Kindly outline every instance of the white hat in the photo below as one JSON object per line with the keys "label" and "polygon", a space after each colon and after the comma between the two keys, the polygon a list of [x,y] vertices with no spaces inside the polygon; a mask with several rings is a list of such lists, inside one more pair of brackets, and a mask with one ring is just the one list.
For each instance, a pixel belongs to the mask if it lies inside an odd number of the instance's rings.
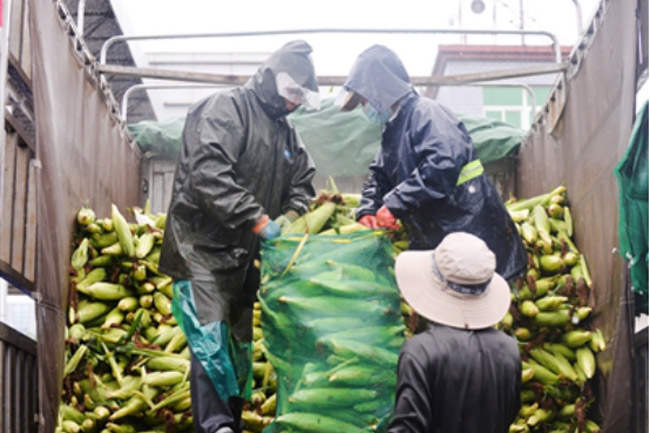
{"label": "white hat", "polygon": [[447,235],[435,250],[402,252],[397,258],[395,268],[397,284],[407,303],[420,315],[434,322],[457,328],[470,329],[487,328],[499,322],[507,312],[511,301],[508,283],[499,275],[495,273],[496,259],[494,254],[481,239],[469,233],[457,232]]}

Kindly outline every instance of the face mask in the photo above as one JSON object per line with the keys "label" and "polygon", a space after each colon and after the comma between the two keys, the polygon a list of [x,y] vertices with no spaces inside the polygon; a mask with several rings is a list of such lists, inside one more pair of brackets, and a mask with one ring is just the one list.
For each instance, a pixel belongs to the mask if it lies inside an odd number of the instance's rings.
{"label": "face mask", "polygon": [[363,107],[363,111],[366,116],[370,121],[374,123],[379,124],[387,123],[393,113],[389,110],[386,110],[380,114],[370,103],[366,103]]}

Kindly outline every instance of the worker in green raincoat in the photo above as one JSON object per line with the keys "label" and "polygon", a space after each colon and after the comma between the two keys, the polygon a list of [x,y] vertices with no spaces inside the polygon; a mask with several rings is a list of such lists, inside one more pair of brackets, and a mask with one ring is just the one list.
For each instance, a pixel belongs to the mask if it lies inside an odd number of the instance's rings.
{"label": "worker in green raincoat", "polygon": [[259,272],[254,263],[259,254],[259,239],[269,240],[278,235],[282,227],[306,211],[309,201],[315,194],[312,184],[315,167],[287,116],[299,106],[318,109],[319,99],[310,46],[302,40],[288,43],[269,57],[245,85],[217,93],[200,101],[189,109],[183,133],[183,143],[175,174],[160,262],[160,270],[174,278],[174,313],[186,334],[192,354],[191,373],[192,411],[196,433],[218,433],[239,432],[242,400],[251,365],[252,309],[259,283]]}

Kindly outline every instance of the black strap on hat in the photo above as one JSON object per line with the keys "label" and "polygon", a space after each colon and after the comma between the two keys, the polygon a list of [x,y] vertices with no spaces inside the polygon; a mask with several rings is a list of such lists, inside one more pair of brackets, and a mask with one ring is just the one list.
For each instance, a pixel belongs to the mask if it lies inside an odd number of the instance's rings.
{"label": "black strap on hat", "polygon": [[468,294],[477,296],[483,294],[485,290],[491,282],[492,278],[491,278],[485,282],[473,285],[463,285],[456,283],[450,281],[445,278],[437,266],[434,257],[432,257],[431,262],[431,266],[434,273],[446,286],[459,293],[464,294]]}

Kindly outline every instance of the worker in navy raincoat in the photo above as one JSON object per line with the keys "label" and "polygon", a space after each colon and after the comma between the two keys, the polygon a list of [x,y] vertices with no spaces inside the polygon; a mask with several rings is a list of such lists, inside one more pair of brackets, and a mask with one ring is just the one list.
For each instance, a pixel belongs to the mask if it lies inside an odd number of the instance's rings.
{"label": "worker in navy raincoat", "polygon": [[342,111],[350,110],[361,104],[364,112],[371,121],[383,124],[381,147],[370,166],[370,175],[362,190],[362,198],[356,215],[359,222],[371,228],[383,227],[396,228],[397,219],[401,220],[409,235],[410,249],[422,250],[435,248],[448,233],[459,231],[469,232],[484,240],[497,257],[497,272],[509,281],[521,276],[526,269],[527,257],[523,243],[498,193],[485,174],[474,145],[464,125],[448,109],[431,99],[418,95],[411,84],[407,71],[396,54],[385,46],[376,45],[367,49],[358,56],[344,85],[340,98]]}
{"label": "worker in navy raincoat", "polygon": [[182,326],[191,349],[191,377],[192,411],[196,433],[223,433],[240,432],[240,420],[244,391],[251,367],[252,311],[259,283],[259,271],[253,264],[259,253],[259,239],[271,239],[279,234],[282,226],[306,211],[310,200],[316,194],[311,183],[315,170],[313,162],[286,116],[302,104],[307,109],[319,106],[318,89],[309,44],[294,40],[272,54],[245,85],[215,94],[200,101],[189,109],[182,137],[182,148],[175,173],[160,261],[160,270],[174,278],[174,314]]}

